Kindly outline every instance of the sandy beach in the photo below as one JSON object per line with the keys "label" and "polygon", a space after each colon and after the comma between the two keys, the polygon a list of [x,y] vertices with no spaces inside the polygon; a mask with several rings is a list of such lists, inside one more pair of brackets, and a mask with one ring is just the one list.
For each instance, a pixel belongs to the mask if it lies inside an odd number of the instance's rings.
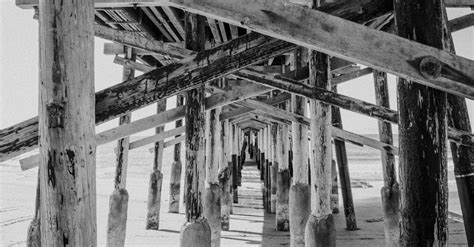
{"label": "sandy beach", "polygon": [[[172,160],[172,148],[165,149],[164,154],[163,172],[164,176],[161,212],[160,231],[145,230],[146,207],[148,192],[148,182],[151,169],[153,155],[148,151],[149,146],[130,151],[129,159],[129,168],[127,178],[127,187],[130,197],[129,201],[126,246],[178,246],[179,240],[179,231],[184,221],[184,205],[181,204],[181,214],[167,214],[169,199],[169,182],[170,167]],[[344,230],[344,218],[342,213],[336,216],[336,223],[338,235],[338,246],[383,246],[383,228],[381,204],[379,191],[383,183],[381,179],[381,169],[379,160],[374,159],[373,164],[366,159],[358,159],[353,154],[356,150],[349,146],[349,161],[352,181],[369,183],[372,187],[361,188],[353,187],[356,215],[360,230],[351,232]],[[255,167],[249,167],[244,170],[244,178],[243,185],[239,189],[239,204],[234,205],[234,213],[231,217],[230,227],[231,231],[222,233],[222,239],[221,246],[284,246],[289,244],[289,232],[278,232],[274,230],[274,215],[265,214],[262,205],[261,185]],[[37,168],[26,171],[21,171],[17,159],[0,164],[0,226],[1,246],[25,246],[27,228],[34,214],[35,195],[37,176]],[[115,142],[98,147],[97,154],[97,232],[99,246],[105,246],[109,197],[113,189],[114,165],[115,156],[113,152]],[[459,246],[466,246],[466,241],[462,223],[450,220],[450,245]],[[449,182],[450,192],[450,211],[461,214],[454,181]],[[340,207],[342,207],[342,198],[340,198]]]}

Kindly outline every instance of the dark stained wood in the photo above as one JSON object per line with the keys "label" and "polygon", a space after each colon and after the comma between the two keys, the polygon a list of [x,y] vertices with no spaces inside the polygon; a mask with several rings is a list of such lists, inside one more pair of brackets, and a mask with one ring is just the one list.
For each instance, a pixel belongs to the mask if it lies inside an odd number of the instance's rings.
{"label": "dark stained wood", "polygon": [[95,173],[96,153],[94,111],[94,36],[93,31],[94,13],[92,1],[80,0],[63,2],[49,1],[41,1],[39,8],[39,59],[40,82],[39,87],[39,103],[40,167],[40,185],[41,203],[40,207],[41,229],[41,246],[97,246],[96,209],[96,178]]}
{"label": "dark stained wood", "polygon": [[[447,115],[447,104],[446,93],[400,78],[398,84],[399,119],[400,171],[400,187],[401,191],[400,206],[400,246],[446,246],[448,230],[447,219],[448,207],[447,162],[446,146]],[[446,49],[447,45],[444,41],[444,34],[449,33],[445,28],[446,15],[443,0],[428,1],[416,0],[398,0],[394,3],[396,26],[396,32],[399,36],[441,49]]]}
{"label": "dark stained wood", "polygon": [[[180,192],[181,182],[182,165],[181,158],[181,142],[174,145],[173,158],[172,168],[171,170],[170,187],[169,208],[168,213],[179,213]],[[177,95],[176,100],[177,107],[184,105],[184,97],[181,95]],[[181,127],[183,120],[176,120],[175,127],[177,128]],[[174,137],[179,138],[179,135]]]}
{"label": "dark stained wood", "polygon": [[[343,202],[343,207],[346,223],[346,230],[358,230],[357,224],[354,205],[350,178],[349,167],[347,156],[346,146],[344,141],[339,139],[334,139],[334,148],[339,174],[339,178],[341,186],[341,191]],[[343,129],[342,119],[341,117],[340,108],[336,107],[332,107],[332,126],[338,128]],[[333,86],[331,90],[337,93],[337,87]]]}

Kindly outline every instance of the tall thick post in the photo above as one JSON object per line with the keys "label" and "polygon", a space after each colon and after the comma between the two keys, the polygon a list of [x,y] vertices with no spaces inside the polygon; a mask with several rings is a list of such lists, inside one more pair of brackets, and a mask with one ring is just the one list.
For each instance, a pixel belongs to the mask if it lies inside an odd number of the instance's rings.
{"label": "tall thick post", "polygon": [[336,163],[335,160],[332,160],[331,165],[331,196],[330,194],[331,202],[331,209],[333,214],[338,214],[339,212],[339,200],[338,181],[337,176],[338,176],[336,167]]}
{"label": "tall thick post", "polygon": [[[162,169],[163,156],[164,140],[154,143],[154,153],[153,166],[152,171],[150,175],[149,186],[148,198],[147,209],[146,229],[157,230],[159,229],[160,214],[161,204],[161,196],[163,176]],[[166,111],[166,99],[162,99],[157,104],[157,113],[161,113]],[[155,132],[158,134],[164,131],[164,125],[156,128]]]}
{"label": "tall thick post", "polygon": [[[129,136],[118,140],[117,144],[116,163],[116,168],[114,186],[114,190],[109,199],[109,209],[107,233],[107,246],[125,246],[126,227],[128,204],[129,197],[128,192],[126,189],[126,180],[128,164]],[[135,76],[135,71],[132,69],[125,66],[123,68],[123,73],[122,77],[123,81],[129,80]],[[130,123],[131,117],[131,113],[129,113],[119,118],[119,125]],[[125,47],[126,51],[125,58],[135,61],[136,55],[132,53],[132,47]]]}
{"label": "tall thick post", "polygon": [[[400,192],[398,183],[396,179],[395,162],[395,158],[393,154],[385,151],[381,151],[382,166],[383,170],[384,185],[381,190],[382,205],[384,214],[384,226],[386,246],[399,246],[399,237],[400,233],[398,224],[399,220],[399,204]],[[377,105],[384,106],[382,107],[390,108],[388,86],[386,73],[377,71],[373,71],[375,89],[376,101]],[[379,137],[381,142],[392,145],[393,141],[391,124],[383,121],[378,121]]]}
{"label": "tall thick post", "polygon": [[[311,134],[312,162],[311,166],[312,174],[311,183],[315,190],[315,198],[311,199],[316,203],[307,222],[305,233],[306,246],[336,246],[336,234],[335,227],[330,205],[331,179],[332,143],[331,142],[331,108],[328,104],[311,99],[310,111],[311,123],[310,122]],[[309,68],[310,72],[309,81],[310,85],[330,89],[330,71],[329,56],[319,52],[311,51]]]}
{"label": "tall thick post", "polygon": [[39,94],[40,190],[41,198],[40,212],[41,232],[41,244],[45,246],[97,246],[96,209],[96,170],[95,161],[96,149],[95,136],[94,57],[94,15],[93,0],[79,0],[77,1],[39,1],[39,39],[40,57],[39,68],[40,73]]}
{"label": "tall thick post", "polygon": [[219,181],[221,189],[221,230],[228,231],[230,227],[230,216],[232,203],[231,194],[230,196],[231,188],[231,172],[230,162],[228,162],[229,152],[229,120],[221,121],[221,153],[220,151],[221,159],[219,175]]}
{"label": "tall thick post", "polygon": [[270,141],[271,151],[271,166],[270,170],[271,184],[271,205],[270,210],[271,214],[276,212],[277,192],[277,175],[278,171],[279,163],[277,148],[278,144],[277,140],[278,124],[272,124],[271,126],[270,133],[271,143]]}
{"label": "tall thick post", "polygon": [[30,223],[29,228],[28,226],[27,237],[26,246],[29,247],[41,247],[41,240],[40,221],[40,217],[39,213],[40,207],[40,202],[41,198],[40,193],[40,180],[39,169],[38,171],[37,184],[36,188],[35,209],[35,213],[34,217]]}
{"label": "tall thick post", "polygon": [[[211,247],[211,232],[209,224],[202,214],[202,196],[204,191],[205,167],[205,115],[204,86],[200,86],[191,90],[186,93],[186,104],[185,108],[186,114],[186,122],[185,126],[186,138],[186,169],[185,173],[186,187],[186,222],[181,229],[180,236],[180,247]],[[200,51],[204,50],[204,43],[205,37],[203,17],[194,14],[186,13],[185,17],[186,39],[186,48],[196,51]]]}
{"label": "tall thick post", "polygon": [[[338,139],[334,139],[334,146],[335,150],[340,182],[342,195],[344,212],[347,230],[358,230],[357,224],[354,205],[352,193],[352,190],[349,172],[349,166],[347,156],[346,146],[344,141]],[[342,119],[341,117],[340,108],[336,107],[332,107],[332,125],[338,128],[343,129]],[[337,91],[337,87],[333,86],[332,91]]]}
{"label": "tall thick post", "polygon": [[220,247],[221,218],[221,196],[218,175],[220,155],[222,151],[221,148],[221,125],[219,120],[219,116],[221,112],[221,108],[217,108],[206,112],[206,176],[204,208],[204,216],[208,221],[211,231],[211,247]]}
{"label": "tall thick post", "polygon": [[278,144],[277,151],[279,162],[277,177],[277,191],[276,214],[276,229],[279,231],[289,231],[290,226],[289,207],[289,193],[291,180],[288,161],[289,147],[289,129],[288,125],[283,124],[278,126],[278,136],[277,140]]}
{"label": "tall thick post", "polygon": [[[174,145],[173,162],[171,166],[170,187],[169,208],[168,213],[179,213],[179,203],[180,199],[181,179],[182,168],[181,155],[181,142]],[[177,95],[176,99],[176,103],[177,107],[184,105],[184,97],[181,95]],[[176,121],[175,126],[177,128],[182,126],[182,119]],[[179,135],[174,137],[179,138]]]}
{"label": "tall thick post", "polygon": [[[289,201],[290,219],[290,247],[305,247],[305,226],[311,211],[311,200],[310,187],[308,177],[309,170],[308,169],[308,126],[294,122],[292,124],[292,159],[293,177],[290,189]],[[292,112],[305,117],[307,107],[306,98],[292,94],[291,96]],[[302,63],[303,49],[297,49],[294,54],[293,61],[293,68],[296,72],[303,66]]]}
{"label": "tall thick post", "polygon": [[[399,122],[400,166],[400,189],[401,193],[400,204],[401,215],[400,226],[400,246],[446,246],[448,235],[447,209],[448,203],[447,168],[446,144],[447,120],[447,104],[446,93],[404,79],[399,77],[398,84]],[[431,1],[415,0],[396,0],[394,6],[397,34],[402,37],[438,48],[446,48],[450,46],[444,42],[444,37],[447,32],[445,24],[446,17],[444,1],[440,0]],[[420,65],[420,70],[424,71],[424,67]]]}

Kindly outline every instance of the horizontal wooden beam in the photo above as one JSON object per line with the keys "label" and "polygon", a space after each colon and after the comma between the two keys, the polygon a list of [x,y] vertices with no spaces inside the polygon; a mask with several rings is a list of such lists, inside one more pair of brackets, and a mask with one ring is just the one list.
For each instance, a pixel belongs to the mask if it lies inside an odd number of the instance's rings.
{"label": "horizontal wooden beam", "polygon": [[[137,120],[133,122],[116,127],[100,133],[96,134],[96,144],[100,145],[116,140],[120,138],[126,137],[134,134],[151,128],[160,126],[164,125],[169,122],[179,120],[177,119],[183,118],[185,114],[185,109],[183,105],[174,109],[163,112],[152,116]],[[22,170],[29,169],[35,167],[39,164],[39,154],[31,156],[25,159],[20,160],[20,163]]]}
{"label": "horizontal wooden beam", "polygon": [[[95,8],[109,8],[130,7],[134,7],[155,6],[164,6],[169,4],[167,0],[94,0],[94,4]],[[38,6],[39,0],[16,0],[16,5],[21,8],[28,9]]]}
{"label": "horizontal wooden beam", "polygon": [[141,72],[145,72],[145,73],[153,70],[157,68],[156,67],[152,67],[135,61],[117,56],[116,55],[113,62],[116,64],[118,64],[130,69],[137,70]]}
{"label": "horizontal wooden beam", "polygon": [[178,135],[182,134],[185,130],[185,126],[183,126],[174,129],[159,133],[155,135],[151,136],[132,142],[129,143],[129,150],[132,150],[149,144],[164,140],[164,139]]}
{"label": "horizontal wooden beam", "polygon": [[[435,88],[454,94],[472,99],[474,99],[474,61],[422,44],[387,33],[369,28],[320,11],[290,4],[283,0],[242,0],[238,1],[216,0],[172,0],[172,2],[189,11],[210,17],[282,40],[315,50],[356,63],[362,64],[375,69],[393,74]],[[438,69],[437,73],[432,73],[423,69],[434,66]]]}
{"label": "horizontal wooden beam", "polygon": [[448,7],[457,7],[455,8],[464,7],[474,7],[474,0],[445,0],[445,6]]}
{"label": "horizontal wooden beam", "polygon": [[467,15],[466,15],[453,19],[449,21],[449,26],[451,30],[451,32],[455,32],[466,28],[474,26],[474,13],[472,13]]}
{"label": "horizontal wooden beam", "polygon": [[95,24],[94,27],[95,35],[98,37],[120,43],[129,46],[138,48],[156,53],[161,55],[166,56],[177,59],[183,59],[191,56],[196,53],[184,48],[184,44],[178,43],[172,43],[164,42],[140,36],[131,32],[123,30],[119,30]]}
{"label": "horizontal wooden beam", "polygon": [[[234,118],[247,113],[250,112],[254,111],[254,109],[246,107],[240,107],[240,108],[233,110],[221,113],[219,117],[221,122],[222,121],[223,121],[230,118]],[[283,93],[275,97],[270,98],[261,102],[271,105],[282,103],[287,101],[291,99],[291,95],[287,93]]]}
{"label": "horizontal wooden beam", "polygon": [[[186,136],[185,135],[181,135],[181,136],[175,138],[171,140],[164,143],[164,148],[171,147],[169,146],[174,146],[174,145],[183,141],[184,141]],[[151,149],[150,147],[148,151],[151,153],[154,153],[155,150],[153,146]]]}
{"label": "horizontal wooden beam", "polygon": [[[253,82],[260,83],[306,97],[324,102],[337,107],[372,117],[391,123],[398,124],[398,113],[393,110],[356,99],[317,87],[313,87],[294,81],[290,79],[262,72],[246,69],[235,73],[237,77],[248,80]],[[458,130],[448,127],[448,138],[462,145],[473,147],[474,134]],[[271,106],[267,105],[262,111],[269,113],[271,108],[274,111],[281,111],[281,117],[285,116],[293,121],[303,123],[303,118],[298,115],[293,114]],[[259,102],[246,100],[246,106],[250,108],[249,102],[256,104],[262,104]]]}

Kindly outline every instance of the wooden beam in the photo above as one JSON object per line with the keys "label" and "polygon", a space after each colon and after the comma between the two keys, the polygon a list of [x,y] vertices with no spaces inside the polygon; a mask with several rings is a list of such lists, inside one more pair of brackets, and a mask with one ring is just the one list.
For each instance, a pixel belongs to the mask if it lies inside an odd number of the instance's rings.
{"label": "wooden beam", "polygon": [[216,20],[209,18],[207,18],[207,22],[213,36],[215,42],[218,44],[222,43],[222,41],[221,36],[220,36],[218,27],[216,23]]}
{"label": "wooden beam", "polygon": [[172,36],[175,41],[177,42],[182,41],[168,23],[167,21],[159,11],[157,8],[158,7],[149,7],[151,11],[156,17],[159,21],[164,27],[168,33]]}
{"label": "wooden beam", "polygon": [[[106,55],[122,55],[126,54],[125,51],[126,47],[129,47],[127,46],[122,44],[114,43],[104,43],[104,49],[103,53]],[[137,48],[132,48],[132,52],[137,55],[151,55],[156,54],[156,53]],[[181,43],[177,44],[175,45],[181,45]]]}
{"label": "wooden beam", "polygon": [[178,19],[174,10],[167,6],[162,6],[161,8],[168,17],[168,18],[173,24],[175,28],[179,34],[182,39],[184,40],[185,36],[185,33],[183,25],[181,21],[179,20]]}
{"label": "wooden beam", "polygon": [[185,140],[185,135],[181,135],[181,136],[175,138],[175,139],[165,142],[164,148],[165,146],[165,148],[176,145],[179,143],[180,143]]}
{"label": "wooden beam", "polygon": [[[94,0],[94,8],[108,8],[129,7],[153,6],[168,5],[168,0]],[[16,0],[16,5],[21,8],[28,9],[39,6],[38,5],[39,0]]]}
{"label": "wooden beam", "polygon": [[474,1],[472,0],[444,0],[445,6],[448,7],[474,7]]}
{"label": "wooden beam", "polygon": [[[162,99],[167,98],[206,82],[226,75],[244,67],[267,60],[268,58],[288,51],[290,45],[278,41],[274,42],[268,42],[258,34],[252,33],[241,37],[221,46],[196,54],[192,58],[159,68],[96,93],[96,124],[102,123]],[[37,120],[33,118],[20,124],[0,131],[0,162],[22,153],[37,144]]]}
{"label": "wooden beam", "polygon": [[452,33],[469,27],[474,26],[474,13],[470,13],[472,14],[465,15],[454,19],[449,21],[449,27]]}
{"label": "wooden beam", "polygon": [[[182,166],[181,157],[181,146],[182,146],[181,142],[176,142],[174,147],[173,154],[173,162],[171,165],[170,189],[169,204],[169,208],[168,213],[179,213],[180,203],[180,195]],[[176,105],[181,107],[184,103],[184,95],[176,95]],[[178,128],[182,126],[183,120],[180,119],[175,122],[175,127]],[[181,137],[176,136],[174,140],[181,138],[185,138],[183,134]],[[165,145],[166,148],[166,142]]]}
{"label": "wooden beam", "polygon": [[140,63],[124,58],[117,56],[116,55],[113,62],[117,64],[121,65],[129,69],[137,70],[145,73],[153,70],[157,68],[155,67],[153,67]]}
{"label": "wooden beam", "polygon": [[[246,107],[240,107],[240,108],[230,111],[221,113],[220,116],[220,121],[223,121],[230,118],[234,118],[249,112],[252,112],[254,109]],[[279,95],[263,101],[262,102],[269,105],[273,105],[281,103],[290,100],[291,96],[287,93],[283,93]]]}
{"label": "wooden beam", "polygon": [[140,36],[128,31],[113,29],[96,24],[94,25],[95,35],[98,37],[120,43],[125,45],[134,47],[153,52],[162,55],[177,59],[187,58],[196,54],[184,48],[181,44],[164,42],[159,41]]}
{"label": "wooden beam", "polygon": [[[395,35],[372,29],[337,17],[318,10],[313,10],[295,5],[288,6],[287,1],[261,0],[242,0],[237,3],[224,0],[171,0],[188,11],[207,16],[263,34],[332,55],[382,71],[415,81],[419,83],[465,97],[474,99],[474,61],[467,59],[433,47],[399,37]],[[424,71],[424,63],[437,65],[439,73],[430,75]],[[314,23],[319,23],[315,28]],[[375,47],[377,52],[373,52]]]}
{"label": "wooden beam", "polygon": [[151,11],[151,9],[155,9],[152,7],[151,6],[149,10],[147,7],[140,8],[145,14],[148,18],[153,24],[161,33],[168,41],[179,41],[179,39],[174,39],[174,37],[172,38],[170,33],[168,31],[164,26],[162,22],[158,20],[156,16]]}

